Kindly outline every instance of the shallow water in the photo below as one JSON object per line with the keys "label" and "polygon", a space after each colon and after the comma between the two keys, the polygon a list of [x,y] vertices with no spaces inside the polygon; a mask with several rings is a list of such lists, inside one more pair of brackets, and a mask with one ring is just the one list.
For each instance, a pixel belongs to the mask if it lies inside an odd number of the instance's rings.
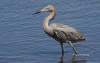
{"label": "shallow water", "polygon": [[[100,0],[83,0],[85,1],[79,0],[63,0],[59,1],[55,0],[52,1],[48,0],[39,1],[35,0],[0,0],[0,63],[76,63],[99,63],[100,53],[100,49],[99,51],[100,45],[99,41],[100,33],[100,11]],[[78,50],[79,54],[81,54],[80,56],[73,57],[73,52],[74,52],[71,47],[67,44],[64,44],[64,47],[65,53],[62,61],[60,58],[61,56],[61,49],[59,43],[53,39],[47,36],[44,32],[42,28],[43,21],[46,16],[50,14],[48,13],[42,13],[37,15],[33,15],[31,14],[39,10],[48,5],[49,4],[54,5],[57,10],[57,14],[54,20],[49,23],[51,23],[55,22],[65,24],[71,26],[75,28],[86,35],[87,37],[87,41],[84,41],[76,43],[73,44],[76,49]],[[83,57],[82,54],[84,54],[86,54]]]}

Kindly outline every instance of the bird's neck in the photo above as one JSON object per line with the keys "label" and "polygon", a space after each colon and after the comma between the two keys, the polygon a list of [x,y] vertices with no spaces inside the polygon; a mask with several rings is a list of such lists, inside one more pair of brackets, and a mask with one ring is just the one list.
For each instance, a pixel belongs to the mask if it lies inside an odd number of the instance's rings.
{"label": "bird's neck", "polygon": [[53,10],[52,11],[49,16],[47,16],[44,20],[43,26],[44,30],[47,29],[51,28],[50,27],[48,24],[50,20],[53,20],[56,14],[56,10],[55,9]]}

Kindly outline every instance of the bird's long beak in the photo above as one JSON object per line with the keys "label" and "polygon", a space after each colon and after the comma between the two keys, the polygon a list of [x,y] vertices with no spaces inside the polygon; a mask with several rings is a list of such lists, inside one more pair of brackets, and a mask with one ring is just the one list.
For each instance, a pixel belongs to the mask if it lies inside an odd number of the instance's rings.
{"label": "bird's long beak", "polygon": [[32,14],[33,15],[43,12],[47,12],[49,10],[45,10],[45,8],[41,10]]}
{"label": "bird's long beak", "polygon": [[39,11],[32,14],[33,15],[37,14],[42,12],[41,11]]}

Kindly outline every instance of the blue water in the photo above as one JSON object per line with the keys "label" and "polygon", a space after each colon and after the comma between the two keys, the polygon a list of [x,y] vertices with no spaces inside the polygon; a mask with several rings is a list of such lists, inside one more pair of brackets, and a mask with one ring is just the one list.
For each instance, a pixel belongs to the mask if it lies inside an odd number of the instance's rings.
{"label": "blue water", "polygon": [[[99,59],[100,57],[100,28],[100,0],[60,0],[61,1],[56,0],[50,1],[52,0],[39,0],[41,1],[35,0],[0,0],[0,63],[71,63],[72,60],[73,62],[73,63],[77,62],[82,63],[100,63]],[[87,54],[90,56],[80,56],[76,57],[73,61],[73,52],[74,52],[71,47],[67,44],[64,44],[64,48],[65,52],[63,60],[60,59],[61,55],[61,49],[59,43],[53,39],[47,36],[44,32],[42,28],[43,21],[46,16],[50,14],[48,13],[43,13],[36,15],[31,15],[35,12],[40,10],[49,4],[54,5],[57,11],[57,14],[54,20],[49,23],[51,23],[55,22],[65,24],[71,26],[75,28],[86,35],[87,37],[87,41],[80,42],[73,44],[80,54]]]}

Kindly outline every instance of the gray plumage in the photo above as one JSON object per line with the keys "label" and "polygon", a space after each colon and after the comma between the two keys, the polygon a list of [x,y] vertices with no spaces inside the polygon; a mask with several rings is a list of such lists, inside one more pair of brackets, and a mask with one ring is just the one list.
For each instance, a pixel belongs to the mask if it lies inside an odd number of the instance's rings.
{"label": "gray plumage", "polygon": [[[86,38],[84,35],[75,29],[66,25],[61,24],[57,23],[54,23],[49,26],[53,28],[54,36],[53,34],[54,39],[55,39],[60,42],[72,41],[71,42],[73,43],[79,41],[87,39]],[[57,37],[54,37],[55,36]]]}
{"label": "gray plumage", "polygon": [[49,5],[48,6],[44,8],[38,12],[37,12],[33,14],[37,14],[43,12],[51,12],[49,16],[48,16],[44,19],[43,28],[45,33],[49,35],[49,36],[53,38],[59,42],[60,42],[62,50],[62,55],[64,52],[63,47],[63,43],[67,43],[71,45],[71,46],[75,52],[76,54],[77,52],[73,46],[72,43],[74,43],[80,41],[86,40],[86,37],[81,33],[75,29],[69,26],[57,23],[54,23],[49,26],[49,24],[48,26],[49,21],[53,20],[56,14],[56,9],[53,7],[55,6]]}

